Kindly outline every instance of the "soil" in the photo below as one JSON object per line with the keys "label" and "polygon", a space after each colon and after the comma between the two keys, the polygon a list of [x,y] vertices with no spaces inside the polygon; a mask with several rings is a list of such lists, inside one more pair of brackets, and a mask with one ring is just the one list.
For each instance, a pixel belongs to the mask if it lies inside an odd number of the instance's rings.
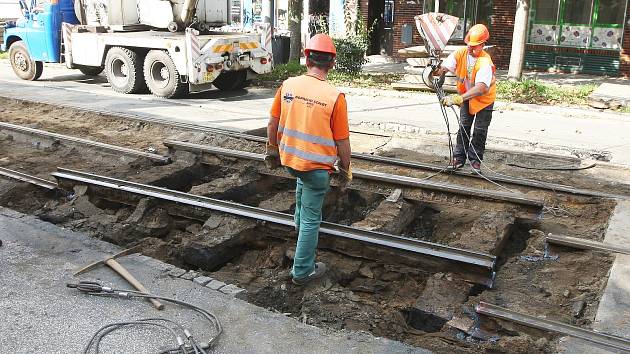
{"label": "soil", "polygon": [[[98,197],[90,190],[78,187],[66,194],[46,192],[36,187],[1,179],[0,184],[0,205],[39,216],[43,220],[124,246],[141,244],[143,253],[184,268],[198,270],[214,278],[246,288],[245,300],[325,329],[365,331],[443,353],[555,353],[558,336],[484,317],[479,324],[486,335],[456,328],[450,321],[475,321],[474,305],[481,300],[514,310],[588,328],[593,321],[613,258],[608,255],[559,247],[545,248],[544,235],[550,232],[602,241],[615,204],[614,200],[568,195],[530,188],[519,189],[546,202],[538,218],[521,218],[517,207],[462,197],[447,197],[444,204],[438,195],[431,203],[403,197],[394,205],[387,205],[382,190],[350,190],[344,193],[332,187],[324,204],[324,220],[353,226],[369,219],[370,229],[400,230],[402,236],[493,254],[498,256],[497,276],[493,289],[465,283],[447,271],[432,274],[423,269],[403,265],[395,259],[379,260],[324,249],[318,250],[318,260],[325,262],[330,270],[324,278],[302,288],[291,284],[289,275],[295,244],[295,231],[216,212],[185,217],[151,199],[142,199],[133,206]],[[242,164],[216,159],[216,165],[201,165],[194,161],[180,161],[161,167],[143,159],[131,159],[63,144],[46,148],[12,141],[7,130],[0,142],[0,166],[47,178],[59,166],[176,189],[289,213],[294,210],[294,181],[261,173],[253,163]],[[0,99],[0,115],[2,121],[143,150],[154,148],[166,155],[162,140],[175,139],[256,152],[265,150],[259,143],[52,106]],[[618,184],[599,179],[581,171],[545,173],[519,170],[519,175],[613,193],[627,193]],[[425,178],[433,173],[358,162],[358,168]],[[424,162],[441,162],[444,157],[393,149],[386,155]],[[491,188],[484,180],[440,174],[430,178],[480,188]],[[516,173],[508,166],[500,165],[501,173]],[[540,157],[517,156],[522,161],[535,161]]]}

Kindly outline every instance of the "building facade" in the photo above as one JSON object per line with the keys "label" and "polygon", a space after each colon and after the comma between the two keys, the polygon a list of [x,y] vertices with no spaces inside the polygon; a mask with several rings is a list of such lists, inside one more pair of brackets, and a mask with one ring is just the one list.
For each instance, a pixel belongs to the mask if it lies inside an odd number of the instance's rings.
{"label": "building facade", "polygon": [[[547,70],[630,77],[630,11],[629,0],[530,0],[530,9],[525,60],[525,66],[530,69]],[[517,0],[360,0],[361,13],[367,25],[374,24],[374,34],[369,54],[387,54],[396,57],[399,49],[423,44],[412,18],[421,13],[436,11],[451,14],[460,18],[458,27],[449,44],[463,44],[463,37],[469,27],[477,23],[485,23],[491,31],[491,39],[488,44],[496,46],[498,50],[493,58],[498,68],[506,69],[509,64]],[[392,8],[390,16],[384,9]]]}

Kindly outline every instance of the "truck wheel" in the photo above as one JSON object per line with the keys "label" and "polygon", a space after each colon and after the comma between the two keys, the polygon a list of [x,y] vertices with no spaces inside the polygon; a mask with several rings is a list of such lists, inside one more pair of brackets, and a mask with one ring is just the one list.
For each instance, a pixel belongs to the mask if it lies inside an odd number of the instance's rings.
{"label": "truck wheel", "polygon": [[34,61],[31,57],[23,41],[16,41],[9,47],[9,56],[11,65],[13,70],[18,77],[24,80],[34,81],[40,77],[43,71],[43,62],[39,61]]}
{"label": "truck wheel", "polygon": [[168,53],[162,50],[150,50],[144,61],[144,77],[149,89],[155,96],[167,98],[173,98],[181,96],[188,92],[188,84],[180,81],[180,75],[172,59]]}
{"label": "truck wheel", "polygon": [[126,48],[120,47],[113,47],[108,51],[105,62],[105,73],[108,81],[114,91],[126,94],[142,92],[146,86],[142,73],[142,68],[143,62],[140,56],[135,52]]}
{"label": "truck wheel", "polygon": [[224,71],[211,83],[216,87],[221,90],[235,90],[244,88],[247,84],[247,70],[239,70],[237,71]]}
{"label": "truck wheel", "polygon": [[104,69],[104,67],[90,66],[80,66],[78,68],[80,72],[87,76],[98,76]]}

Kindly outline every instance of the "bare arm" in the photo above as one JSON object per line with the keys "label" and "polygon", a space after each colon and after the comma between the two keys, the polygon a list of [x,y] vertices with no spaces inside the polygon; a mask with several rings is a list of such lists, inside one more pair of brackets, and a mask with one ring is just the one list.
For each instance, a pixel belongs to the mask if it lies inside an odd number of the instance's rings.
{"label": "bare arm", "polygon": [[335,140],[338,152],[338,155],[340,159],[340,168],[341,168],[347,171],[349,169],[350,163],[351,151],[350,142],[349,138],[341,140]]}
{"label": "bare arm", "polygon": [[468,100],[475,97],[484,95],[485,94],[489,91],[489,87],[485,85],[487,84],[481,83],[477,83],[476,85],[469,90],[462,94],[462,97],[464,101]]}
{"label": "bare arm", "polygon": [[270,146],[277,146],[278,144],[277,139],[277,135],[279,123],[279,118],[271,117],[270,118],[268,122],[267,131],[268,142]]}

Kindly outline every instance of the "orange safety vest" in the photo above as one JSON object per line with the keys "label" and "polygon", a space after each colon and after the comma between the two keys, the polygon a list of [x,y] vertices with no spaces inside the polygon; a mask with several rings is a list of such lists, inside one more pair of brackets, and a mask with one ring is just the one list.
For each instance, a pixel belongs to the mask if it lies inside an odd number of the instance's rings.
{"label": "orange safety vest", "polygon": [[493,78],[489,90],[486,94],[469,99],[469,113],[473,115],[477,113],[495,101],[496,95],[495,73],[496,69],[489,54],[487,52],[483,51],[477,60],[470,74],[468,73],[467,56],[468,58],[467,48],[462,48],[455,52],[456,66],[457,88],[459,95],[464,94],[467,90],[467,85],[470,87],[474,86],[475,78],[478,71],[482,66],[491,65]]}
{"label": "orange safety vest", "polygon": [[328,83],[308,75],[302,75],[286,80],[283,84],[281,90],[281,112],[278,130],[279,152],[282,165],[301,171],[309,171],[319,169],[332,170],[337,157],[337,150],[331,126],[331,121],[333,110],[340,92]]}

